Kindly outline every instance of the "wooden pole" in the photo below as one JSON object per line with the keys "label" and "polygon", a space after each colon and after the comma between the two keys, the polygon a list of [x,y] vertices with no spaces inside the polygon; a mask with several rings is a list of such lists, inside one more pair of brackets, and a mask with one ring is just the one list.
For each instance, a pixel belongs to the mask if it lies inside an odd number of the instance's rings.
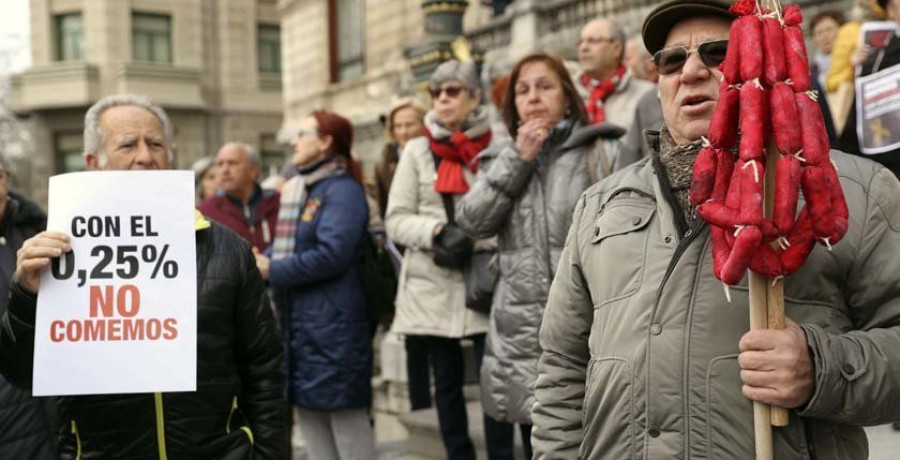
{"label": "wooden pole", "polygon": [[[774,280],[767,277],[766,282],[767,328],[775,330],[780,330],[784,328],[785,323],[784,300],[784,290],[783,279]],[[767,164],[764,188],[764,214],[766,218],[771,219],[773,213],[775,189],[775,171],[780,154],[771,142],[767,149]],[[771,425],[778,427],[787,426],[789,416],[786,409],[778,406],[771,406]]]}
{"label": "wooden pole", "polygon": [[[767,287],[769,283],[767,278],[750,270],[749,277],[750,329],[755,330],[766,329],[768,325],[767,299],[768,295]],[[754,401],[753,405],[755,446],[756,450],[756,460],[774,460],[774,456],[772,440],[772,427],[770,415],[770,405]]]}

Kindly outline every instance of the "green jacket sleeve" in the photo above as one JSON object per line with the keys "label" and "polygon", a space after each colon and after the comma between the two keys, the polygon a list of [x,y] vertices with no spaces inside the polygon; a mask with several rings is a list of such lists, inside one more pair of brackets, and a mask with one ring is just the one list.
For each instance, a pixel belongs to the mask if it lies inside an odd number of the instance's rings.
{"label": "green jacket sleeve", "polygon": [[538,376],[535,388],[535,404],[532,415],[533,426],[532,439],[535,460],[570,460],[578,458],[583,436],[582,414],[585,391],[586,370],[589,362],[588,339],[593,319],[593,304],[587,283],[582,272],[580,255],[583,243],[580,237],[584,224],[583,217],[586,205],[587,195],[583,195],[574,213],[573,221],[554,281],[551,288],[540,331],[540,343],[543,351],[538,366]]}
{"label": "green jacket sleeve", "polygon": [[894,421],[900,413],[900,260],[900,199],[900,184],[889,170],[880,167],[870,182],[858,253],[851,263],[849,276],[844,287],[844,296],[849,306],[854,330],[841,334],[829,333],[817,325],[803,325],[815,364],[815,392],[799,415],[852,425],[873,425]]}

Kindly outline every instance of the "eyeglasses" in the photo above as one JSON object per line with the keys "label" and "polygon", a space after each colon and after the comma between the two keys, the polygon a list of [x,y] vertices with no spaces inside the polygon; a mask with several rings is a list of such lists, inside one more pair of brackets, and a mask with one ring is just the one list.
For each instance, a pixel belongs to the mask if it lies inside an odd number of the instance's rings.
{"label": "eyeglasses", "polygon": [[464,89],[462,86],[447,86],[440,88],[430,88],[429,91],[433,99],[438,99],[442,93],[446,93],[449,98],[457,98]]}
{"label": "eyeglasses", "polygon": [[587,38],[579,38],[576,43],[576,46],[580,47],[583,43],[587,43],[593,45],[604,43],[613,43],[617,41],[615,38],[605,37],[589,37]]}
{"label": "eyeglasses", "polygon": [[725,58],[728,44],[728,40],[720,40],[703,43],[694,48],[679,46],[667,48],[659,51],[653,56],[653,60],[656,65],[660,75],[668,75],[680,72],[691,54],[696,52],[705,66],[710,67],[716,67],[722,64]]}
{"label": "eyeglasses", "polygon": [[307,129],[302,129],[302,128],[297,130],[297,138],[301,138],[305,136],[316,137],[320,137],[321,133],[317,130]]}

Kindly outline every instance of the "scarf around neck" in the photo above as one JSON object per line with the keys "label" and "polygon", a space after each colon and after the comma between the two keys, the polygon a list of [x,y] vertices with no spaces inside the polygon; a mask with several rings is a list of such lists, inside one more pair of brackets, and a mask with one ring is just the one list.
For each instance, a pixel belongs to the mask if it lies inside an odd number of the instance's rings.
{"label": "scarf around neck", "polygon": [[436,116],[433,111],[426,115],[424,132],[429,141],[431,152],[441,160],[437,170],[437,177],[433,188],[439,193],[456,194],[463,194],[469,191],[469,185],[465,177],[464,168],[468,168],[473,173],[477,171],[478,163],[476,156],[490,144],[491,136],[490,124],[485,111],[479,108],[467,119],[463,129],[452,133],[436,121]]}
{"label": "scarf around neck", "polygon": [[586,72],[582,77],[582,84],[591,92],[586,107],[592,125],[606,121],[604,103],[610,96],[616,92],[626,73],[626,67],[620,64],[619,68],[613,77],[602,80],[598,80],[591,78]]}
{"label": "scarf around neck", "polygon": [[310,187],[323,180],[332,177],[347,174],[347,161],[342,157],[330,157],[305,168],[298,168],[299,174],[288,181],[284,186],[281,192],[279,209],[273,246],[272,259],[276,260],[293,255],[296,247],[296,233],[301,210],[305,207]]}
{"label": "scarf around neck", "polygon": [[697,141],[677,146],[667,129],[664,126],[660,133],[659,142],[659,153],[660,161],[664,167],[667,179],[687,224],[691,224],[694,211],[694,206],[689,199],[690,187],[693,175],[693,167],[698,154],[702,146],[702,141]]}

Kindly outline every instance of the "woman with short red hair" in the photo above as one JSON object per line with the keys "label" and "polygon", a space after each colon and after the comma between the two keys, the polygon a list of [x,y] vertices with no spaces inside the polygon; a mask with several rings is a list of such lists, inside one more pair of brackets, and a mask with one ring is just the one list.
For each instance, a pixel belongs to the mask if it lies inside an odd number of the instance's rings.
{"label": "woman with short red hair", "polygon": [[289,401],[297,408],[299,425],[303,433],[311,459],[376,459],[374,436],[370,422],[372,357],[370,322],[358,262],[360,248],[367,231],[368,209],[363,189],[360,164],[350,155],[354,129],[347,119],[328,111],[316,111],[301,122],[297,137],[291,142],[294,152],[291,161],[299,174],[287,182],[281,192],[281,204],[271,256],[257,255],[258,267],[273,289],[282,314],[282,337],[285,343]]}

